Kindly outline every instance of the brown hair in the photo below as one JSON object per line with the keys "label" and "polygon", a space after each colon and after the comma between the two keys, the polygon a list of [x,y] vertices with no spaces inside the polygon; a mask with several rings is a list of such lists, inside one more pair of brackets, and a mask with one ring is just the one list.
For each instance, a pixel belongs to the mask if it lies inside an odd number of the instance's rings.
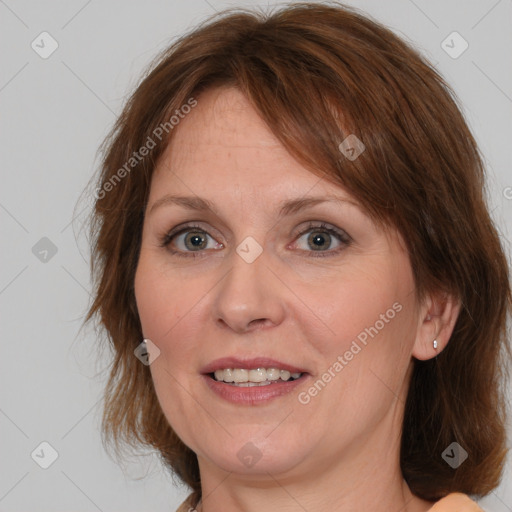
{"label": "brown hair", "polygon": [[[225,85],[239,87],[288,151],[313,172],[342,186],[357,199],[375,221],[398,229],[407,243],[419,301],[429,292],[443,290],[459,298],[462,305],[450,342],[436,358],[415,362],[405,407],[400,458],[403,476],[414,494],[426,500],[436,500],[455,490],[482,497],[499,484],[507,452],[505,423],[506,407],[504,385],[511,353],[505,328],[511,300],[507,260],[485,203],[484,171],[481,157],[452,92],[443,79],[417,52],[387,29],[351,8],[338,5],[295,4],[269,14],[241,11],[220,13],[164,51],[134,92],[101,149],[103,156],[91,226],[92,244],[91,270],[95,279],[95,294],[85,322],[98,316],[115,352],[104,400],[103,433],[116,447],[140,444],[156,448],[167,465],[201,497],[197,456],[181,442],[165,419],[154,390],[150,371],[133,354],[143,337],[134,297],[134,283],[146,202],[155,164],[178,127],[169,122],[171,115],[207,89]],[[455,470],[440,455],[455,440],[469,453],[469,458]],[[353,133],[367,148],[355,161],[344,157],[338,145]],[[151,140],[156,144],[143,159],[129,160]],[[166,136],[157,142],[156,131],[162,125]]]}

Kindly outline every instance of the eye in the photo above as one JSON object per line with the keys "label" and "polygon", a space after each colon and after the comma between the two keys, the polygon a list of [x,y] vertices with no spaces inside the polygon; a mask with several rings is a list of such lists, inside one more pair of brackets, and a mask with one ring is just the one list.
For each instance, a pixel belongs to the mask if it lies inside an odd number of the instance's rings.
{"label": "eye", "polygon": [[[351,237],[343,231],[323,223],[318,223],[310,222],[305,230],[300,231],[294,245],[298,245],[299,249],[310,254],[307,256],[316,257],[322,257],[335,255],[349,245],[352,241]],[[201,226],[195,225],[186,225],[172,230],[161,238],[160,245],[168,250],[174,255],[181,257],[198,257],[204,249],[223,249],[224,245],[215,241]]]}
{"label": "eye", "polygon": [[[169,233],[165,234],[161,241],[161,246],[166,248],[173,254],[186,257],[189,256],[196,257],[196,253],[200,252],[204,249],[218,249],[223,248],[223,244],[218,243],[204,230],[200,226],[192,225],[187,225],[178,230],[173,230]],[[178,250],[172,249],[173,244]],[[189,255],[183,253],[193,253]]]}
{"label": "eye", "polygon": [[[308,255],[314,257],[321,257],[336,254],[349,245],[352,240],[349,235],[343,231],[327,225],[323,223],[318,224],[310,223],[306,229],[300,232],[297,244],[301,250],[309,252],[318,253]],[[325,255],[321,253],[327,253]]]}

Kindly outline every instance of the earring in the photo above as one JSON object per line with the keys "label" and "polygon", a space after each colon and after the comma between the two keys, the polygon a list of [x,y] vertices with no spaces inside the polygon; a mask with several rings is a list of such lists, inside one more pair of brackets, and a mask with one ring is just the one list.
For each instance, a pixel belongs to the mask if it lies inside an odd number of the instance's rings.
{"label": "earring", "polygon": [[438,343],[436,339],[433,341],[433,345],[434,349],[437,349],[438,345]]}

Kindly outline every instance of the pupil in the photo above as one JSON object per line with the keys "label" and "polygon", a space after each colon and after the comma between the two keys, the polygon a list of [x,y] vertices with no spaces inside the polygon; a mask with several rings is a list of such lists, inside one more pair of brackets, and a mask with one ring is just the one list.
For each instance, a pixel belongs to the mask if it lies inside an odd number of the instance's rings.
{"label": "pupil", "polygon": [[192,245],[194,247],[200,247],[204,244],[202,240],[202,235],[195,234],[190,236],[189,236],[188,240]]}
{"label": "pupil", "polygon": [[326,234],[318,234],[314,235],[310,235],[310,240],[317,248],[320,247],[320,248],[324,247],[326,242],[325,243]]}

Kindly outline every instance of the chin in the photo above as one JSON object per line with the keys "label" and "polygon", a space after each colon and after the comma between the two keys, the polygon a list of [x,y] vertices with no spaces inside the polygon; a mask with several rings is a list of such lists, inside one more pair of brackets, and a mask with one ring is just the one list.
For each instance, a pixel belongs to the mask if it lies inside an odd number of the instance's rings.
{"label": "chin", "polygon": [[235,435],[223,444],[216,442],[200,448],[196,451],[192,448],[196,453],[203,453],[210,463],[227,472],[231,472],[236,474],[256,476],[260,475],[268,478],[269,473],[275,476],[279,474],[283,475],[294,471],[307,457],[303,438],[295,440],[286,434],[284,430],[280,436],[273,434],[262,433],[261,427],[255,427],[253,432],[247,428],[245,434]]}

